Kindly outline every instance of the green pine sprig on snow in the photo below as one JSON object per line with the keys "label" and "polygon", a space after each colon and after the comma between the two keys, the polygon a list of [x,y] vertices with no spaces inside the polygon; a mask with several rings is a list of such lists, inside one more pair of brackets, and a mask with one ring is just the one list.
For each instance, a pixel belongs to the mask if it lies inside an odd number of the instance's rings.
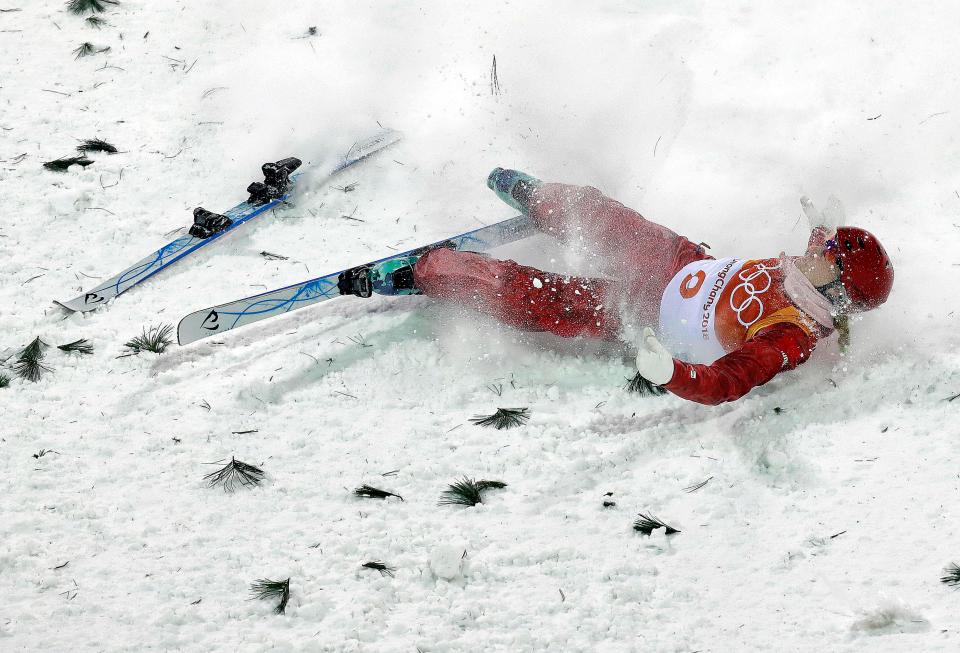
{"label": "green pine sprig on snow", "polygon": [[38,382],[44,372],[52,372],[51,368],[45,366],[42,362],[45,356],[43,348],[47,346],[38,336],[25,348],[20,353],[13,367],[15,373],[23,379],[33,382]]}
{"label": "green pine sprig on snow", "polygon": [[209,487],[222,486],[225,492],[232,492],[237,485],[245,487],[258,486],[266,475],[261,468],[239,461],[232,457],[230,462],[220,469],[204,476],[204,480],[208,482]]}
{"label": "green pine sprig on snow", "polygon": [[530,418],[530,412],[528,408],[498,408],[494,414],[487,416],[476,416],[469,421],[478,426],[491,427],[498,429],[508,429],[518,427],[524,425]]}
{"label": "green pine sprig on snow", "polygon": [[61,158],[43,163],[45,169],[57,172],[66,172],[72,165],[79,165],[83,167],[86,167],[94,163],[91,159],[89,159],[84,156],[74,156],[72,157],[61,157]]}
{"label": "green pine sprig on snow", "polygon": [[10,377],[4,374],[0,374],[0,389],[9,387],[11,381]]}
{"label": "green pine sprig on snow", "polygon": [[266,600],[275,598],[279,599],[279,603],[274,609],[275,614],[284,614],[288,602],[290,597],[290,577],[282,581],[277,581],[266,579],[259,579],[251,584],[252,599]]}
{"label": "green pine sprig on snow", "polygon": [[943,569],[944,575],[940,578],[941,582],[954,587],[960,587],[960,566],[956,563],[952,563]]}
{"label": "green pine sprig on snow", "polygon": [[172,338],[173,326],[163,324],[147,328],[145,327],[141,335],[130,340],[123,346],[129,350],[128,355],[137,355],[145,351],[157,354],[161,354],[165,352],[168,346],[172,344]]}
{"label": "green pine sprig on snow", "polygon": [[390,566],[380,561],[372,561],[361,564],[362,567],[379,571],[382,576],[387,576],[394,577],[396,570],[396,568]]}
{"label": "green pine sprig on snow", "polygon": [[442,492],[438,505],[459,505],[472,507],[482,502],[482,492],[488,489],[502,489],[508,485],[501,481],[481,480],[477,481],[468,477],[464,478],[449,485],[447,490]]}
{"label": "green pine sprig on snow", "polygon": [[117,148],[113,145],[99,138],[92,139],[86,139],[76,148],[78,152],[84,153],[92,151],[93,152],[104,152],[109,154],[113,154],[118,152]]}
{"label": "green pine sprig on snow", "polygon": [[396,497],[403,501],[403,497],[397,494],[390,492],[365,484],[354,490],[354,494],[359,497],[368,498],[374,498],[385,499],[391,496]]}
{"label": "green pine sprig on snow", "polygon": [[94,349],[87,339],[80,339],[72,342],[57,346],[58,349],[67,353],[75,353],[83,355],[91,355],[94,353]]}
{"label": "green pine sprig on snow", "polygon": [[665,534],[670,535],[681,532],[677,529],[672,527],[655,517],[651,515],[640,513],[636,521],[634,522],[633,529],[645,535],[651,535],[654,530],[660,528],[665,528]]}
{"label": "green pine sprig on snow", "polygon": [[119,4],[118,0],[70,0],[67,4],[67,10],[76,15],[81,15],[87,12],[96,13],[101,13],[106,11],[106,5],[111,5],[115,6]]}
{"label": "green pine sprig on snow", "polygon": [[72,51],[76,59],[93,55],[97,52],[96,46],[89,42],[85,42]]}

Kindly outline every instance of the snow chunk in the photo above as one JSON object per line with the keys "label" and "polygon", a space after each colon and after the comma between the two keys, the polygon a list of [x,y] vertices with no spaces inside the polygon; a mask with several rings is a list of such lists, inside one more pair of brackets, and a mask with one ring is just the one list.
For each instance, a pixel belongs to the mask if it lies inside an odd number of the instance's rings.
{"label": "snow chunk", "polygon": [[460,575],[462,571],[463,561],[466,551],[464,545],[452,544],[440,544],[433,548],[430,556],[429,565],[432,572],[437,578],[448,580],[452,580]]}
{"label": "snow chunk", "polygon": [[881,602],[879,606],[869,611],[862,611],[863,616],[852,624],[851,629],[870,635],[879,635],[899,633],[917,633],[929,629],[929,622],[900,601],[888,599]]}
{"label": "snow chunk", "polygon": [[539,278],[533,277],[532,282],[534,286],[535,287],[539,289],[543,287],[543,283]]}

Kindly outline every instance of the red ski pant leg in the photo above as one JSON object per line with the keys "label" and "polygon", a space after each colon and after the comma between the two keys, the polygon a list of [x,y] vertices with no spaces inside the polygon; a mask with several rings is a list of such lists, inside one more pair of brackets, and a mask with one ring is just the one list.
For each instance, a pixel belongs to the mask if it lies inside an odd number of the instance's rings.
{"label": "red ski pant leg", "polygon": [[568,277],[521,265],[511,260],[499,260],[473,253],[439,249],[426,253],[414,266],[415,284],[425,295],[474,308],[506,324],[529,331],[547,331],[563,337],[583,336],[614,339],[620,330],[616,311],[607,311],[607,297],[610,293],[611,282],[605,280]]}
{"label": "red ski pant leg", "polygon": [[531,216],[539,228],[563,241],[594,253],[604,274],[621,281],[619,296],[607,298],[624,304],[624,314],[638,318],[642,326],[658,324],[660,303],[663,292],[674,275],[691,261],[712,258],[704,253],[703,248],[667,228],[647,220],[637,212],[606,196],[595,188],[550,183],[542,185],[533,196]]}

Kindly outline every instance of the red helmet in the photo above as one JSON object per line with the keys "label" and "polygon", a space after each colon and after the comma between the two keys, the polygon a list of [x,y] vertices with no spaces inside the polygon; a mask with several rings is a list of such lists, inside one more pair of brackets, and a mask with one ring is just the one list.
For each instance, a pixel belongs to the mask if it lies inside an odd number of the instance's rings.
{"label": "red helmet", "polygon": [[857,312],[873,309],[884,303],[888,298],[893,284],[894,274],[892,262],[883,247],[875,236],[866,230],[854,227],[839,227],[834,238],[826,242],[826,250],[835,254],[835,263],[841,270],[840,281],[850,302],[850,309]]}

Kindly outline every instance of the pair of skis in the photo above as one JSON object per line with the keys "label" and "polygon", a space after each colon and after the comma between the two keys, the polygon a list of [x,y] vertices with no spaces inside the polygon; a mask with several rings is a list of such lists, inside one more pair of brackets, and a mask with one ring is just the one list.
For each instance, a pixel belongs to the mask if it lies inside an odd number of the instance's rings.
{"label": "pair of skis", "polygon": [[[300,159],[290,158],[263,165],[264,181],[251,184],[248,188],[251,198],[220,215],[198,207],[194,212],[194,223],[188,236],[178,238],[107,281],[71,300],[57,303],[71,311],[84,312],[93,310],[197,250],[285,201],[292,193],[298,175],[292,173],[301,166]],[[337,297],[342,294],[340,279],[349,269],[336,272],[271,291],[194,312],[183,318],[178,325],[178,342],[183,345]],[[528,217],[522,215],[433,243],[463,251],[481,252],[534,235],[535,229]],[[324,174],[324,181],[400,140],[401,136],[397,131],[387,130],[354,145],[343,159]],[[423,249],[419,248],[391,255],[364,265],[370,266]]]}
{"label": "pair of skis", "polygon": [[[70,300],[56,303],[71,311],[82,312],[93,310],[201,248],[286,201],[293,191],[297,176],[292,173],[301,166],[301,160],[291,157],[277,162],[263,164],[264,182],[253,182],[248,188],[249,198],[221,215],[200,208],[194,209],[194,222],[187,236],[177,238],[100,285]],[[341,160],[323,173],[323,182],[400,140],[401,133],[391,130],[384,130],[378,134],[356,143]]]}

